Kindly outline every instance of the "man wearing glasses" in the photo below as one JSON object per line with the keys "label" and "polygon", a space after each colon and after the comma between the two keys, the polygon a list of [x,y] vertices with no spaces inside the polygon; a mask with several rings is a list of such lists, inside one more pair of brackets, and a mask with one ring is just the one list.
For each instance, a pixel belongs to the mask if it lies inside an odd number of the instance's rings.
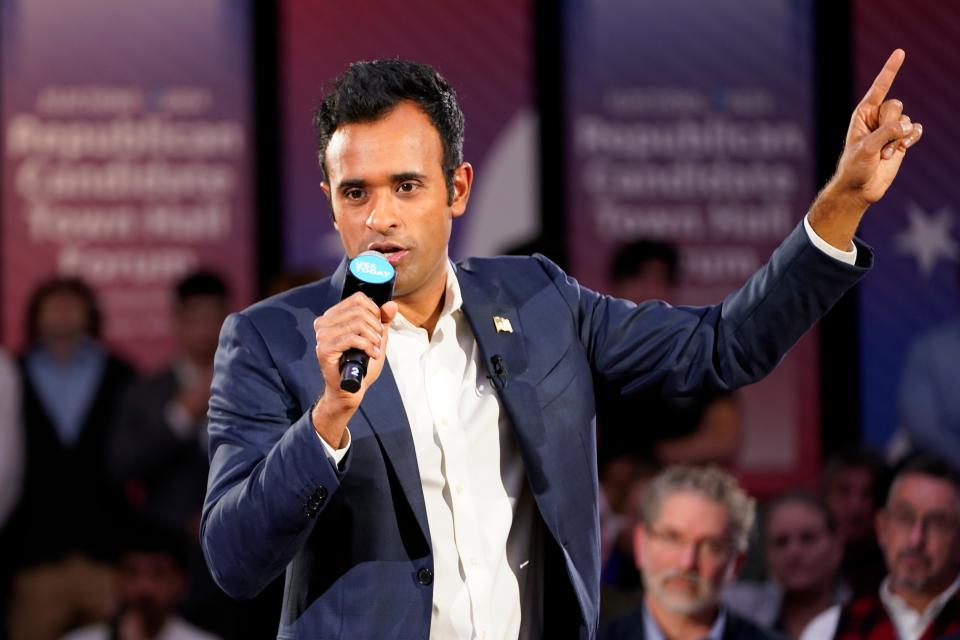
{"label": "man wearing glasses", "polygon": [[641,520],[635,531],[635,560],[642,573],[645,592],[643,603],[636,611],[611,623],[601,634],[602,640],[682,640],[686,639],[727,640],[760,640],[780,638],[776,633],[762,629],[720,605],[720,595],[724,587],[735,579],[743,563],[750,529],[754,518],[755,504],[731,476],[715,467],[673,466],[660,473],[648,487],[642,507]]}
{"label": "man wearing glasses", "polygon": [[960,588],[960,479],[945,461],[927,457],[917,457],[905,463],[894,478],[885,507],[877,516],[876,524],[879,543],[883,551],[888,574],[877,593],[864,596],[841,608],[837,607],[825,612],[811,626],[819,625],[821,637],[839,640],[931,640],[960,636],[960,598],[957,593]]}

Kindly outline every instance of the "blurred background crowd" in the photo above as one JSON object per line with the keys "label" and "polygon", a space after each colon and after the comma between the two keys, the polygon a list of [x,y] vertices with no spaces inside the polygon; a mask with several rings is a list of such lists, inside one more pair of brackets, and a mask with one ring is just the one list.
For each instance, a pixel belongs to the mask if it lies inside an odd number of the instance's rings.
{"label": "blurred background crowd", "polygon": [[[906,48],[907,59],[893,92],[925,126],[925,139],[887,198],[868,215],[860,235],[878,251],[874,272],[795,348],[769,380],[731,394],[664,399],[657,394],[611,395],[598,386],[597,419],[603,593],[601,627],[617,638],[664,594],[658,570],[676,571],[731,620],[807,640],[863,637],[873,626],[891,625],[889,637],[934,638],[960,632],[955,593],[960,562],[960,253],[956,216],[960,92],[949,82],[960,61],[960,5],[939,0],[822,2],[812,0],[484,1],[453,9],[434,1],[336,3],[161,0],[90,0],[75,6],[48,0],[0,0],[0,638],[265,638],[275,636],[283,584],[274,584],[250,603],[234,603],[215,587],[200,553],[198,529],[207,473],[205,418],[218,331],[229,311],[331,272],[342,256],[319,183],[310,118],[327,82],[353,60],[400,56],[431,63],[456,87],[468,121],[465,154],[478,175],[468,214],[455,227],[450,256],[543,252],[588,286],[631,300],[660,299],[678,305],[717,302],[752,273],[795,224],[836,163],[850,109],[894,46]],[[682,523],[687,504],[676,495],[692,494],[697,515],[719,505],[717,531],[697,538]],[[905,616],[883,617],[894,595]]]}

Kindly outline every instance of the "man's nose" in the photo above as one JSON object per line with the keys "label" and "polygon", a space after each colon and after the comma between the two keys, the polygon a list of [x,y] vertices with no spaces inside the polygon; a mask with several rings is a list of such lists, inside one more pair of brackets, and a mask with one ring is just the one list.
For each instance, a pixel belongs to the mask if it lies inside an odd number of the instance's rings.
{"label": "man's nose", "polygon": [[384,194],[375,198],[365,223],[368,228],[382,234],[399,224],[399,214],[396,201],[391,194]]}
{"label": "man's nose", "polygon": [[677,559],[679,564],[679,568],[685,571],[696,570],[698,563],[699,549],[699,545],[695,543],[686,543],[681,549]]}

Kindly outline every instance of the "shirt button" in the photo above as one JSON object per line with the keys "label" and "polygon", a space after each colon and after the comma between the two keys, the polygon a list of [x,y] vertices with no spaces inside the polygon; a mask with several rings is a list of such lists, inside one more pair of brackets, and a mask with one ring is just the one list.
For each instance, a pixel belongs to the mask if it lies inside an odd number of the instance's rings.
{"label": "shirt button", "polygon": [[464,491],[462,485],[456,483],[455,488],[455,493],[458,495],[462,495]]}
{"label": "shirt button", "polygon": [[472,567],[478,567],[480,563],[476,557],[471,557],[469,560],[469,565]]}
{"label": "shirt button", "polygon": [[433,583],[433,572],[428,568],[420,568],[417,573],[417,580],[420,585],[427,586]]}

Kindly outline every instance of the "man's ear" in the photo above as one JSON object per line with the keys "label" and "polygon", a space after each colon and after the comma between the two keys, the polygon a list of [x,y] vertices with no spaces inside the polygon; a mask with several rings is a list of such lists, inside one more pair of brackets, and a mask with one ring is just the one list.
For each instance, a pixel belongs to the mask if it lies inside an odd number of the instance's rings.
{"label": "man's ear", "polygon": [[453,190],[453,195],[450,206],[453,218],[461,216],[465,212],[471,189],[474,175],[473,167],[470,163],[465,162],[454,169],[452,182]]}
{"label": "man's ear", "polygon": [[330,210],[332,223],[335,229],[339,230],[338,224],[336,218],[331,197],[330,188],[329,183],[323,180],[320,185],[327,199]]}

